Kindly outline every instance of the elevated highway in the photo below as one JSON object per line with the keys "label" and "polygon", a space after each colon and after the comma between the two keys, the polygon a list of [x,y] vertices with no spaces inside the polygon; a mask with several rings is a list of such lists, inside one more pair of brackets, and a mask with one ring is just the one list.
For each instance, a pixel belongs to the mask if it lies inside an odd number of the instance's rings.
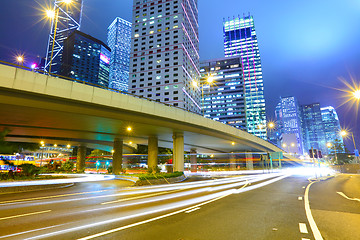
{"label": "elevated highway", "polygon": [[[0,128],[8,128],[12,131],[8,137],[8,141],[40,142],[42,140],[47,143],[68,144],[109,150],[115,149],[114,160],[122,157],[122,148],[132,146],[128,143],[149,145],[149,161],[157,156],[157,146],[174,148],[175,170],[182,170],[183,151],[210,152],[237,152],[242,151],[259,152],[281,152],[279,148],[265,141],[246,132],[183,110],[178,108],[130,95],[104,89],[69,80],[46,75],[10,66],[0,65]],[[133,129],[127,132],[129,126]]]}

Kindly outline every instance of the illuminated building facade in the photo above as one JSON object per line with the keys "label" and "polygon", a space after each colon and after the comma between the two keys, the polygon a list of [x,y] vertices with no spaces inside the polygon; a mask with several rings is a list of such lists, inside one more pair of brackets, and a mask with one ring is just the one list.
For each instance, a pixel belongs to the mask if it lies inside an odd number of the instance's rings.
{"label": "illuminated building facade", "polygon": [[[203,113],[205,117],[224,123],[243,130],[246,130],[247,126],[246,121],[245,108],[244,85],[241,58],[237,56],[238,57],[233,57],[218,59],[204,61],[200,63],[200,71],[202,75],[201,81],[202,99],[202,103]],[[208,83],[208,78],[212,79],[214,83]]]}
{"label": "illuminated building facade", "polygon": [[[321,114],[324,127],[325,137],[326,143],[331,143],[333,144],[338,139],[339,143],[343,144],[343,139],[340,133],[341,129],[339,119],[336,111],[333,107],[329,106],[327,107],[321,108]],[[329,150],[328,153],[330,153]]]}
{"label": "illuminated building facade", "polygon": [[317,149],[322,151],[322,153],[326,153],[327,151],[325,134],[323,121],[322,120],[322,115],[319,102],[314,104],[306,105],[302,106],[302,119],[303,127],[304,145],[305,151],[308,153],[311,148]]}
{"label": "illuminated building facade", "polygon": [[[70,34],[76,30],[80,30],[81,25],[83,2],[83,0],[72,0],[70,4],[66,4],[63,0],[54,0],[53,10],[58,14],[57,20],[57,24],[56,23],[55,19],[52,20],[50,32],[48,41],[46,57],[44,70],[49,71],[50,62],[51,64],[51,73],[60,74],[62,59],[63,52],[64,42],[70,35]],[[53,43],[55,43],[54,45],[52,61],[51,61],[51,57],[52,53]],[[55,25],[57,25],[55,40],[54,42],[55,29]]]}
{"label": "illuminated building facade", "polygon": [[245,86],[246,111],[247,125],[247,130],[248,132],[264,139],[267,139],[265,104],[263,79],[260,55],[253,17],[249,15],[242,18],[240,17],[236,17],[232,19],[224,20],[223,26],[224,30],[224,39],[225,57],[236,56],[241,56]]}
{"label": "illuminated building facade", "polygon": [[138,95],[185,109],[192,112],[201,113],[200,101],[201,93],[198,88],[194,87],[193,82],[199,83],[200,78],[199,63],[199,44],[198,21],[198,11],[197,0],[170,0],[166,1],[162,0],[134,0],[133,7],[132,33],[130,63],[129,92]]}
{"label": "illuminated building facade", "polygon": [[121,18],[117,17],[108,28],[108,32],[107,41],[108,45],[111,49],[110,73],[109,78],[109,87],[115,89],[126,92],[128,91],[129,71],[130,56],[131,46],[131,23]]}
{"label": "illuminated building facade", "polygon": [[61,69],[61,75],[80,80],[104,87],[108,87],[109,81],[109,73],[111,50],[108,46],[99,40],[91,36],[76,30],[75,30],[64,43],[63,59]]}
{"label": "illuminated building facade", "polygon": [[[289,151],[292,153],[300,154],[300,155],[304,154],[303,137],[302,125],[301,118],[301,111],[300,107],[296,98],[292,96],[287,97],[281,97],[276,109],[275,114],[281,141],[280,145],[286,144],[284,150]],[[285,136],[287,136],[294,136],[291,138]],[[292,140],[284,141],[287,139],[291,139]]]}

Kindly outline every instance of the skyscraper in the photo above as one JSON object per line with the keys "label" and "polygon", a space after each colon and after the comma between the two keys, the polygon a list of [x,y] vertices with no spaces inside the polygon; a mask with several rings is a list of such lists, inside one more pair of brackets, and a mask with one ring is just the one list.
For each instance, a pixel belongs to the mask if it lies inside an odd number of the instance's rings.
{"label": "skyscraper", "polygon": [[129,71],[130,56],[131,46],[131,23],[121,18],[117,17],[108,28],[108,34],[107,39],[108,45],[111,49],[111,54],[109,82],[109,87],[112,88],[123,91],[128,91]]}
{"label": "skyscraper", "polygon": [[[245,100],[244,93],[244,85],[241,61],[239,56],[226,58],[208,60],[200,63],[200,71],[202,75],[201,84],[201,89],[203,94],[202,101],[203,113],[205,117],[224,123],[243,130],[246,130]],[[210,78],[215,82],[212,83],[207,82]]]}
{"label": "skyscraper", "polygon": [[323,153],[327,152],[326,142],[323,122],[322,120],[322,116],[319,103],[313,103],[315,104],[306,105],[302,106],[302,111],[304,144],[305,151],[308,153],[311,148],[317,149],[322,151]]}
{"label": "skyscraper", "polygon": [[321,110],[322,120],[324,125],[325,139],[327,143],[332,143],[332,144],[337,140],[341,143],[343,144],[343,139],[340,133],[341,132],[341,128],[338,116],[336,111],[333,107],[329,106],[327,107],[321,108]]}
{"label": "skyscraper", "polygon": [[108,87],[109,83],[109,73],[111,50],[108,46],[99,40],[91,36],[76,30],[65,40],[64,44],[63,59],[61,69],[61,75],[72,78],[84,81],[104,87]]}
{"label": "skyscraper", "polygon": [[294,153],[300,154],[304,154],[303,141],[303,135],[301,119],[301,111],[297,99],[292,96],[287,97],[281,97],[276,109],[275,114],[277,118],[277,123],[279,132],[281,137],[279,138],[286,139],[285,135],[294,135],[295,142],[286,142],[282,141],[288,148],[284,148],[285,150],[289,150]]}
{"label": "skyscraper", "polygon": [[133,8],[132,35],[130,62],[129,92],[161,102],[167,103],[193,112],[200,113],[201,111],[200,103],[201,91],[193,87],[193,81],[198,82],[200,77],[199,66],[199,45],[197,0],[172,0],[168,1],[160,0],[134,0]]}
{"label": "skyscraper", "polygon": [[[62,61],[63,47],[64,42],[71,33],[76,30],[80,30],[82,14],[82,4],[83,0],[73,0],[69,3],[67,3],[62,0],[54,0],[54,4],[53,9],[56,17],[52,20],[48,43],[44,71],[50,71],[50,62],[51,64],[51,73],[60,74],[61,62]],[[57,26],[56,29],[56,36],[55,33],[55,26]]]}
{"label": "skyscraper", "polygon": [[248,132],[264,139],[266,139],[266,117],[265,108],[264,89],[261,64],[260,53],[257,40],[257,35],[255,29],[254,21],[253,17],[249,15],[242,18],[238,17],[232,19],[224,20],[223,26],[224,30],[224,41],[225,55],[226,57],[235,56],[241,56],[244,76],[245,86],[246,111],[247,123],[247,128]]}

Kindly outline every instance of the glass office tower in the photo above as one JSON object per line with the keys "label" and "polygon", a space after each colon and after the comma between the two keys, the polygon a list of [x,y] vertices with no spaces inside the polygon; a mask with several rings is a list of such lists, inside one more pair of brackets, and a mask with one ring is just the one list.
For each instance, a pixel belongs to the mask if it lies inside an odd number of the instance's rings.
{"label": "glass office tower", "polygon": [[88,82],[99,86],[100,87],[108,87],[109,83],[109,74],[111,51],[109,47],[101,41],[91,36],[76,30],[75,30],[64,43],[63,59],[61,69],[61,74],[64,76]]}
{"label": "glass office tower", "polygon": [[[83,4],[83,0],[73,0],[68,4],[61,0],[55,0],[54,2],[53,9],[55,13],[58,13],[57,21],[53,20],[51,24],[51,28],[49,36],[46,56],[44,70],[49,72],[50,68],[49,67],[51,62],[51,73],[60,74],[60,71],[62,59],[64,42],[70,35],[70,34],[76,30],[80,30]],[[55,33],[55,25],[57,25],[56,32],[56,36]],[[51,53],[53,48],[53,54]]]}
{"label": "glass office tower", "polygon": [[313,103],[315,104],[306,105],[302,106],[302,120],[303,126],[304,146],[305,150],[308,154],[311,148],[317,149],[322,151],[322,153],[326,153],[327,151],[325,134],[323,121],[322,120],[322,116],[319,103]]}
{"label": "glass office tower", "polygon": [[[331,143],[333,144],[338,139],[339,143],[343,144],[343,139],[340,133],[341,132],[341,128],[338,116],[336,111],[333,107],[330,106],[321,108],[322,121],[323,121],[324,126],[325,138],[327,143]],[[330,150],[327,152],[330,153]]]}
{"label": "glass office tower", "polygon": [[108,28],[108,34],[107,39],[108,45],[111,49],[111,61],[110,65],[109,86],[110,87],[118,90],[128,92],[129,70],[130,57],[131,45],[131,28],[132,24],[124,19],[117,17]]}
{"label": "glass office tower", "polygon": [[[244,83],[241,62],[241,57],[235,57],[209,60],[200,62],[200,71],[202,75],[201,81],[202,99],[202,103],[203,115],[208,118],[224,123],[243,130],[247,129],[245,110]],[[209,83],[208,80],[210,77],[213,82]]]}
{"label": "glass office tower", "polygon": [[224,34],[224,41],[225,55],[226,57],[235,56],[241,56],[244,77],[245,87],[246,110],[247,126],[248,132],[264,139],[267,139],[265,104],[263,79],[260,55],[253,17],[249,15],[242,18],[240,17],[235,17],[232,19],[224,20],[223,26]]}
{"label": "glass office tower", "polygon": [[276,119],[277,121],[278,129],[280,136],[285,135],[289,135],[291,134],[295,136],[295,141],[293,146],[291,142],[287,142],[281,141],[289,146],[284,150],[289,150],[290,152],[300,154],[304,154],[303,141],[303,135],[301,119],[301,112],[300,107],[296,98],[292,96],[288,97],[281,97],[279,103],[275,112]]}

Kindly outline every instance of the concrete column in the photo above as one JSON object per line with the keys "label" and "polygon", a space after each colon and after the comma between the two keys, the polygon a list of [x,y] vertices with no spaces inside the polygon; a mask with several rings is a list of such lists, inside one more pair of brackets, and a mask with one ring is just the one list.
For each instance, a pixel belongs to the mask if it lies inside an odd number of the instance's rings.
{"label": "concrete column", "polygon": [[78,148],[77,157],[76,168],[77,172],[84,172],[85,168],[86,152],[86,146],[79,146]]}
{"label": "concrete column", "polygon": [[246,166],[247,170],[251,170],[255,169],[253,167],[253,159],[252,161],[253,156],[251,152],[247,152],[246,155]]}
{"label": "concrete column", "polygon": [[113,172],[114,174],[118,174],[121,172],[122,168],[123,147],[123,142],[121,139],[117,138],[115,138],[114,141],[114,145],[113,162],[112,166],[113,168]]}
{"label": "concrete column", "polygon": [[150,136],[148,139],[148,169],[152,169],[152,171],[156,171],[156,170],[158,163],[158,137],[154,136]]}
{"label": "concrete column", "polygon": [[235,154],[231,153],[229,156],[230,160],[230,170],[234,170],[232,171],[236,170],[236,166],[237,168],[236,163],[236,158]]}
{"label": "concrete column", "polygon": [[197,154],[196,156],[197,152],[196,149],[191,149],[190,164],[191,162],[191,172],[197,172]]}
{"label": "concrete column", "polygon": [[176,171],[183,172],[184,170],[184,137],[182,133],[174,133],[173,138],[173,166],[174,172]]}

